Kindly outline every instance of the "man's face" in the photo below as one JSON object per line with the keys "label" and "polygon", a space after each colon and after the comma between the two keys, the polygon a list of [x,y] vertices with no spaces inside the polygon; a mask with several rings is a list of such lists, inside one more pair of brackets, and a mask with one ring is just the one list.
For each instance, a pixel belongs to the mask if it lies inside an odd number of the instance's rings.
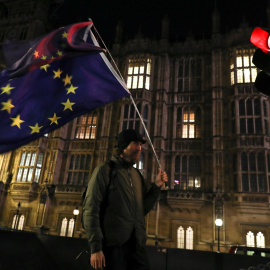
{"label": "man's face", "polygon": [[123,153],[123,157],[126,161],[130,162],[134,162],[134,163],[138,160],[139,160],[140,155],[141,151],[142,142],[136,141],[138,142],[133,141],[124,149]]}

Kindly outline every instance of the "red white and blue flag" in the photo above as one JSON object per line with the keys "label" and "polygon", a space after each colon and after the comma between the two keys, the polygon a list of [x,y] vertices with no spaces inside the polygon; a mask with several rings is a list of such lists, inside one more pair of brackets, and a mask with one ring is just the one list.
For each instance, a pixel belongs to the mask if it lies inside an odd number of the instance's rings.
{"label": "red white and blue flag", "polygon": [[7,69],[0,74],[0,153],[6,152],[28,143],[62,126],[76,117],[90,112],[99,107],[126,96],[131,95],[125,83],[117,74],[104,54],[104,50],[98,44],[90,30],[93,22],[80,23],[60,28],[32,43],[29,49],[14,43],[4,46],[4,52],[7,62]]}

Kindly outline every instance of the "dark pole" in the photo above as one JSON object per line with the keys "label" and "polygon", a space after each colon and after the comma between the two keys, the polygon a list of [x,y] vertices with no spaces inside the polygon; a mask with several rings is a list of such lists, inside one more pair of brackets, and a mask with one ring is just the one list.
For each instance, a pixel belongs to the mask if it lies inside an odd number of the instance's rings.
{"label": "dark pole", "polygon": [[72,237],[74,237],[74,233],[76,224],[76,221],[77,215],[74,215],[74,226],[72,234]]}
{"label": "dark pole", "polygon": [[19,213],[20,205],[20,201],[17,206],[16,215],[15,224],[14,225],[14,229],[18,230],[17,229],[19,218]]}
{"label": "dark pole", "polygon": [[75,229],[77,216],[79,215],[79,210],[77,206],[73,211],[74,219],[74,226],[72,234],[72,237],[74,237],[74,233]]}
{"label": "dark pole", "polygon": [[220,226],[218,226],[218,253],[220,253]]}

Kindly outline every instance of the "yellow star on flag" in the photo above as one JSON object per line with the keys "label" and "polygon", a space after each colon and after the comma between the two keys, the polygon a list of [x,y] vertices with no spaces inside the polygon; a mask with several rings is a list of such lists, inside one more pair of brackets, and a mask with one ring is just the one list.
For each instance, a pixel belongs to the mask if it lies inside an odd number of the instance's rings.
{"label": "yellow star on flag", "polygon": [[34,58],[37,58],[39,57],[39,52],[35,50],[36,51],[32,54],[36,57]]}
{"label": "yellow star on flag", "polygon": [[47,56],[42,55],[41,59],[43,60],[47,59]]}
{"label": "yellow star on flag", "polygon": [[44,126],[39,127],[38,124],[37,122],[35,126],[28,126],[32,129],[31,134],[35,133],[39,133],[40,131],[40,129]]}
{"label": "yellow star on flag", "polygon": [[11,105],[11,101],[13,100],[9,99],[7,102],[3,102],[1,103],[3,106],[1,110],[7,110],[8,113],[11,113],[11,109],[15,107],[12,103]]}
{"label": "yellow star on flag", "polygon": [[72,93],[76,94],[75,91],[78,87],[74,87],[71,83],[71,86],[70,87],[65,90],[67,90],[67,94]]}
{"label": "yellow star on flag", "polygon": [[64,110],[69,109],[72,111],[73,110],[72,107],[75,103],[70,102],[70,101],[68,98],[67,101],[60,104],[63,104],[65,106]]}
{"label": "yellow star on flag", "polygon": [[58,56],[62,56],[63,54],[64,53],[58,50],[57,53]]}
{"label": "yellow star on flag", "polygon": [[20,128],[21,128],[20,125],[21,123],[26,122],[20,119],[20,115],[17,115],[16,118],[10,118],[13,120],[13,124],[12,122],[11,126],[15,126],[15,125]]}
{"label": "yellow star on flag", "polygon": [[55,79],[56,78],[60,78],[61,74],[63,71],[59,69],[57,71],[53,71],[54,73],[55,74],[53,78]]}
{"label": "yellow star on flag", "polygon": [[72,76],[70,76],[66,75],[66,79],[65,77],[62,81],[64,82],[64,86],[68,85],[66,84],[71,84],[71,82]]}
{"label": "yellow star on flag", "polygon": [[44,69],[47,73],[47,68],[51,66],[49,64],[45,64],[45,65],[40,66],[40,69]]}
{"label": "yellow star on flag", "polygon": [[10,90],[14,89],[14,87],[11,87],[10,84],[8,84],[4,87],[1,87],[2,93],[0,94],[7,93],[9,95],[10,94]]}
{"label": "yellow star on flag", "polygon": [[62,35],[63,38],[67,38],[68,36],[67,32],[64,32]]}
{"label": "yellow star on flag", "polygon": [[51,119],[51,123],[50,126],[52,123],[56,123],[58,126],[58,124],[57,120],[61,118],[62,117],[57,117],[55,113],[54,112],[54,116],[52,118],[48,118],[50,121]]}

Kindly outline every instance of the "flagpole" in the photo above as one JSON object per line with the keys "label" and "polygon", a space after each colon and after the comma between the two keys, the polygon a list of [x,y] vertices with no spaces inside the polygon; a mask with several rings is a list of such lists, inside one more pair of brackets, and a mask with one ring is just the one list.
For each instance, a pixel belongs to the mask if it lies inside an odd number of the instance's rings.
{"label": "flagpole", "polygon": [[134,106],[137,113],[138,114],[142,124],[145,131],[148,142],[150,145],[153,151],[158,164],[161,170],[163,171],[160,162],[153,145],[148,132],[142,117],[138,109],[132,96],[131,94],[130,97],[130,98]]}
{"label": "flagpole", "polygon": [[[162,172],[163,171],[162,167],[156,152],[152,142],[150,138],[149,134],[145,125],[142,117],[131,94],[130,92],[130,98],[134,106],[136,111],[139,116],[141,122],[145,131],[148,142],[150,145],[152,149],[158,164],[158,165]],[[105,48],[107,53],[108,53],[117,71],[119,76],[120,76],[123,81],[124,82],[125,82],[124,78],[123,78],[121,73],[118,68],[113,58],[105,44],[94,25],[94,23],[92,26],[97,34],[98,36]],[[89,20],[91,20],[90,18]]]}

